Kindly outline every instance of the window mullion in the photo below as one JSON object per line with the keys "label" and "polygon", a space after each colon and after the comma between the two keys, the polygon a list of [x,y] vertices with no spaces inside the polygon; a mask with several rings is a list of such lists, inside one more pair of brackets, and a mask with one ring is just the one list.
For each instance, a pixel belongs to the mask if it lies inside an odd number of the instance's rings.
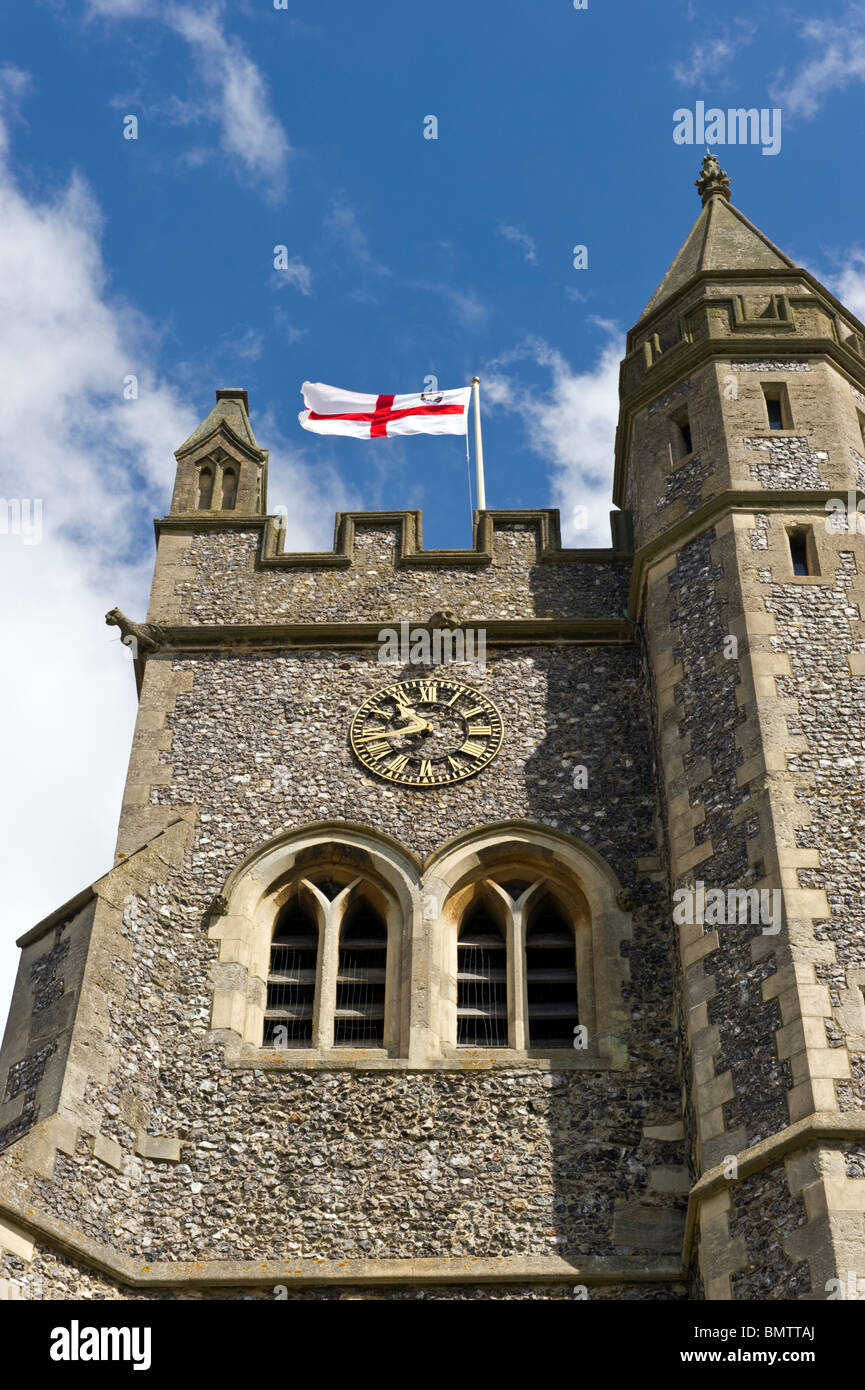
{"label": "window mullion", "polygon": [[322,904],[323,926],[319,957],[320,965],[315,1008],[314,1031],[314,1045],[319,1050],[332,1048],[334,1043],[334,1020],[336,1001],[339,949],[339,934],[344,902],[338,901]]}
{"label": "window mullion", "polygon": [[522,904],[508,903],[506,935],[507,945],[509,1047],[523,1052],[527,1046],[527,995],[525,961],[525,915]]}

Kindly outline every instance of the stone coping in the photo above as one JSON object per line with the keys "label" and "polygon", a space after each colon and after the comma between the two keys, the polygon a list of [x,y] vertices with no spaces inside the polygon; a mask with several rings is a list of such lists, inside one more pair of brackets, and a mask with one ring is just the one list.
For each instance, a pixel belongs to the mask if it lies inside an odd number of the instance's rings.
{"label": "stone coping", "polygon": [[399,526],[399,541],[394,565],[427,567],[484,566],[492,564],[495,529],[529,525],[536,530],[538,564],[628,564],[630,557],[628,522],[624,513],[610,513],[618,548],[562,548],[559,517],[557,509],[496,509],[474,513],[474,548],[424,550],[422,542],[422,517],[420,511],[378,511],[337,513],[332,552],[285,552],[280,549],[282,535],[281,518],[270,515],[240,515],[235,511],[174,513],[153,522],[157,539],[164,532],[184,532],[232,530],[261,530],[260,548],[256,563],[259,568],[286,568],[351,567],[354,561],[355,537],[358,527]]}

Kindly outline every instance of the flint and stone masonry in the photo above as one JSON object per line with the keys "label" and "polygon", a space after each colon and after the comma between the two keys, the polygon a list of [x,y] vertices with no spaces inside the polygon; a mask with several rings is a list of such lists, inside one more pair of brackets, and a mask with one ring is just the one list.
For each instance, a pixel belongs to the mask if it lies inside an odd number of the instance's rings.
{"label": "flint and stone masonry", "polygon": [[[555,511],[477,512],[472,550],[425,550],[419,512],[341,513],[331,553],[285,553],[280,518],[267,515],[267,455],[254,438],[245,390],[219,390],[213,411],[179,451],[170,513],[158,522],[155,573],[146,622],[110,612],[132,651],[140,704],[113,867],[20,939],[21,963],[0,1059],[0,1297],[27,1299],[819,1299],[865,1275],[865,786],[865,547],[856,526],[829,525],[827,501],[863,497],[865,327],[729,204],[729,182],[710,155],[698,182],[704,208],[631,335],[623,364],[610,549],[563,549]],[[384,1046],[335,1046],[323,1033],[300,1050],[264,1042],[269,946],[280,904],[319,872],[337,889],[361,881],[386,909],[388,937]],[[456,1044],[456,930],[469,894],[493,904],[509,878],[549,883],[574,910],[585,1048],[530,1048],[519,1003],[520,961],[510,967],[507,1047]],[[347,739],[354,711],[383,685],[421,677],[459,679],[495,702],[505,727],[501,752],[476,776],[445,786],[403,787],[364,770]],[[674,925],[671,893],[699,880],[711,887],[783,891],[780,927]],[[377,634],[404,621],[416,629],[485,630],[485,668],[382,665]],[[321,998],[331,989],[336,947],[322,928]]]}

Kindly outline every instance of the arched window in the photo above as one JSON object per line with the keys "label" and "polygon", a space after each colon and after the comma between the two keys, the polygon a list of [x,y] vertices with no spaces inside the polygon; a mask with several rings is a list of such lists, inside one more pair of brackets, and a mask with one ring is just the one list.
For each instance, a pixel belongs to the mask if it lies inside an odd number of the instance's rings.
{"label": "arched window", "polygon": [[505,939],[499,926],[483,899],[469,905],[462,917],[457,944],[457,1041],[459,1045],[477,1047],[506,1047],[508,1042],[507,978],[507,956]]}
{"label": "arched window", "polygon": [[233,467],[228,467],[223,469],[221,496],[221,510],[229,510],[235,508],[237,492],[237,470]]}
{"label": "arched window", "polygon": [[214,475],[213,468],[209,465],[200,467],[198,481],[198,509],[206,510],[211,508],[214,482]]}
{"label": "arched window", "polygon": [[536,903],[529,906],[525,938],[528,1044],[532,1048],[556,1049],[573,1047],[575,1030],[579,1022],[575,932],[566,913],[549,893],[545,893]]}
{"label": "arched window", "polygon": [[319,942],[318,927],[312,911],[295,896],[282,909],[277,919],[271,946],[264,1034],[264,1044],[289,1047],[308,1047],[312,1045]]}
{"label": "arched window", "polygon": [[385,925],[378,913],[365,900],[359,899],[348,910],[341,924],[333,1039],[334,1046],[381,1047],[384,1042],[385,999],[387,959],[387,933]]}

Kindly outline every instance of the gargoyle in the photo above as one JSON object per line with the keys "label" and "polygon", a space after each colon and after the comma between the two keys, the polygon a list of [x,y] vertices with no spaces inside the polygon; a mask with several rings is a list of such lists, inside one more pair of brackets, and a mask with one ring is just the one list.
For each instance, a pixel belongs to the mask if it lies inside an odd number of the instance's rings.
{"label": "gargoyle", "polygon": [[117,626],[120,630],[122,643],[132,648],[135,654],[156,651],[165,640],[164,630],[157,624],[140,624],[131,620],[116,607],[105,615],[106,625]]}
{"label": "gargoyle", "polygon": [[445,609],[433,613],[429,620],[428,626],[432,629],[444,629],[451,630],[459,628],[460,624],[457,616],[452,609]]}

